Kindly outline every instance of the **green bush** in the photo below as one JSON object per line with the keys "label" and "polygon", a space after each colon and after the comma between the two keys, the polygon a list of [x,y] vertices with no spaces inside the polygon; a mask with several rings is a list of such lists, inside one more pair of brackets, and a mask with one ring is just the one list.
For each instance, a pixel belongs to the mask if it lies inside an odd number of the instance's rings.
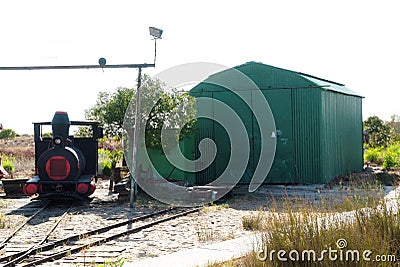
{"label": "green bush", "polygon": [[18,136],[16,132],[14,130],[10,129],[5,129],[1,131],[0,132],[0,139],[10,138],[14,138]]}
{"label": "green bush", "polygon": [[99,159],[99,163],[103,174],[109,176],[111,175],[111,169],[116,166],[116,165],[122,158],[123,154],[121,150],[118,150],[110,151],[106,149],[99,149],[98,151]]}
{"label": "green bush", "polygon": [[10,172],[14,172],[15,168],[13,161],[14,159],[9,157],[5,155],[2,155],[0,156],[2,160],[2,165],[6,171]]}
{"label": "green bush", "polygon": [[371,147],[366,150],[364,154],[364,160],[368,162],[373,163],[380,165],[383,163],[383,150],[381,147],[373,148]]}
{"label": "green bush", "polygon": [[111,172],[111,168],[112,166],[110,158],[111,158],[111,153],[109,150],[103,149],[99,149],[98,151],[99,165],[101,166],[101,170],[104,175],[109,176],[110,176]]}
{"label": "green bush", "polygon": [[380,165],[382,165],[383,169],[399,169],[400,167],[400,142],[395,142],[388,147],[386,148],[380,147],[372,148],[372,147],[367,149],[364,154],[364,160],[373,163]]}
{"label": "green bush", "polygon": [[43,133],[42,136],[43,137],[52,137],[52,132],[45,132],[47,133]]}
{"label": "green bush", "polygon": [[383,165],[382,165],[384,169],[391,169],[400,168],[400,143],[394,143],[389,147],[384,155],[384,160]]}

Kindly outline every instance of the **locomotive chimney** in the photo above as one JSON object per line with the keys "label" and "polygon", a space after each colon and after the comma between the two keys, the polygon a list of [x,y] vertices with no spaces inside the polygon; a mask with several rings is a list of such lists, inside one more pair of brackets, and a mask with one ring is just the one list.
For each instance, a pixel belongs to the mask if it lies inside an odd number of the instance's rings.
{"label": "locomotive chimney", "polygon": [[57,111],[54,116],[51,123],[52,127],[53,135],[53,137],[61,137],[64,142],[66,141],[69,134],[70,121],[67,112],[59,111]]}

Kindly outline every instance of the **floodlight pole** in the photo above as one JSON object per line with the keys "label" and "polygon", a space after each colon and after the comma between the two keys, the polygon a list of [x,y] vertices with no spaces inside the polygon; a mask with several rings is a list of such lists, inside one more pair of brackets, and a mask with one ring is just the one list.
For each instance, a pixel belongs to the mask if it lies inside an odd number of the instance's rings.
{"label": "floodlight pole", "polygon": [[[131,177],[131,181],[130,188],[130,208],[134,207],[135,194],[137,186],[136,187],[136,182],[140,177],[140,169],[138,165],[139,161],[138,160],[139,142],[140,128],[140,105],[141,103],[140,98],[141,92],[140,94],[141,88],[141,77],[142,67],[139,67],[138,70],[137,87],[136,96],[135,117],[134,136],[134,140],[131,149],[132,152],[131,157],[131,169],[130,167],[131,176],[133,172],[134,176],[135,177]],[[154,60],[152,65],[155,67],[156,59],[156,41],[161,38],[162,30],[158,29],[160,33],[157,36],[152,34],[150,30],[150,32],[154,39]]]}
{"label": "floodlight pole", "polygon": [[156,44],[157,38],[154,38],[154,61],[153,63],[155,66],[156,60],[157,45]]}
{"label": "floodlight pole", "polygon": [[[131,177],[130,192],[130,208],[133,208],[134,206],[135,195],[137,186],[136,187],[136,182],[140,175],[138,163],[139,140],[140,130],[140,114],[141,102],[140,98],[141,92],[141,79],[142,67],[139,67],[138,70],[137,85],[136,96],[135,117],[134,134],[134,138],[133,143],[131,149],[132,152],[131,157],[131,176],[134,175],[134,177]],[[154,57],[154,61],[153,65],[155,66],[156,58],[156,38],[154,38],[155,44]]]}
{"label": "floodlight pole", "polygon": [[139,142],[140,126],[140,98],[141,80],[141,76],[142,68],[138,68],[137,88],[136,95],[135,118],[134,135],[133,144],[131,148],[132,153],[131,158],[131,176],[134,175],[134,177],[131,177],[130,190],[130,207],[133,208],[134,204],[136,187],[137,188],[136,184],[136,180],[139,179],[140,173],[139,174],[138,161]]}

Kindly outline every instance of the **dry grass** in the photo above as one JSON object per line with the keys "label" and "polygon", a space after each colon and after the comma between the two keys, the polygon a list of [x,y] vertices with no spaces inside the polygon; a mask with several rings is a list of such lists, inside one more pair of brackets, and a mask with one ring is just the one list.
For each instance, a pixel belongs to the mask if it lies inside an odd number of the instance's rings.
{"label": "dry grass", "polygon": [[[258,249],[262,249],[264,253],[258,254],[259,250],[249,253],[244,257],[219,264],[215,263],[208,265],[213,267],[240,266],[368,266],[393,266],[394,262],[389,260],[400,257],[400,215],[398,209],[400,205],[400,200],[384,200],[382,186],[369,186],[362,185],[363,189],[353,195],[347,195],[336,202],[330,199],[324,199],[317,205],[312,201],[300,198],[295,199],[287,197],[281,201],[274,203],[268,211],[259,211],[258,215],[250,216],[242,219],[243,227],[250,229],[256,229],[262,236],[261,244]],[[292,260],[288,257],[288,253],[294,250],[300,253],[312,250],[316,252],[315,261],[312,255],[306,255],[305,260]],[[344,260],[340,261],[340,257],[335,261],[330,260],[327,253],[321,258],[322,251],[329,249],[336,250],[339,257],[341,252]],[[281,250],[285,251],[286,262],[278,260],[276,253]],[[362,253],[367,250],[371,251],[370,257],[371,261],[363,260]],[[385,255],[387,262],[379,262],[375,261],[377,255]],[[338,239],[347,242],[346,247],[339,247]],[[359,261],[355,253],[353,258],[353,251],[359,251]],[[350,250],[349,257],[346,262],[346,255]],[[260,260],[264,255],[266,259]]]}
{"label": "dry grass", "polygon": [[[367,249],[373,252],[373,255],[394,255],[398,257],[398,249],[400,246],[400,217],[397,211],[390,206],[387,202],[381,199],[377,199],[365,198],[365,205],[360,205],[360,201],[346,198],[344,204],[343,211],[348,209],[348,205],[352,205],[356,208],[351,212],[347,212],[341,213],[328,210],[317,212],[308,206],[304,206],[296,207],[289,203],[287,213],[274,213],[268,219],[265,224],[266,229],[263,235],[263,240],[262,249],[266,252],[283,250],[288,252],[294,250],[301,252],[309,250],[316,251],[318,260],[322,250],[329,248],[336,250],[340,249],[337,244],[337,240],[346,240],[347,244],[342,251],[352,250],[356,250],[361,253]],[[267,256],[266,262],[259,261],[256,266],[261,266],[266,263],[271,266],[280,266],[281,262],[277,261],[276,254],[271,262],[269,258],[271,254],[267,252]],[[376,266],[370,262],[365,261],[361,258],[359,262],[345,262],[344,265],[349,266],[353,265]],[[316,261],[307,259],[303,261],[291,261],[292,266],[304,266],[315,262]],[[321,263],[330,265],[332,262],[328,257],[324,257]],[[255,254],[249,257],[254,258]],[[391,262],[386,264],[390,266]]]}
{"label": "dry grass", "polygon": [[214,204],[214,203],[210,205],[208,205],[203,207],[202,210],[204,212],[213,212],[218,211],[223,209],[227,209],[229,208],[229,204],[224,203],[218,204]]}
{"label": "dry grass", "polygon": [[22,136],[10,139],[0,139],[0,155],[5,155],[11,159],[14,165],[15,170],[12,174],[14,178],[21,177],[29,177],[34,175],[34,143],[33,136]]}
{"label": "dry grass", "polygon": [[231,232],[226,233],[221,229],[216,228],[208,226],[200,225],[202,226],[198,226],[196,230],[198,239],[199,242],[203,243],[215,241],[223,241],[233,239],[235,235],[233,234],[235,233]]}
{"label": "dry grass", "polygon": [[263,216],[264,213],[261,207],[256,215],[251,215],[243,216],[242,219],[242,225],[245,230],[256,231],[256,230],[260,231],[266,228],[265,227]]}
{"label": "dry grass", "polygon": [[0,211],[0,229],[1,229],[6,227],[6,218]]}

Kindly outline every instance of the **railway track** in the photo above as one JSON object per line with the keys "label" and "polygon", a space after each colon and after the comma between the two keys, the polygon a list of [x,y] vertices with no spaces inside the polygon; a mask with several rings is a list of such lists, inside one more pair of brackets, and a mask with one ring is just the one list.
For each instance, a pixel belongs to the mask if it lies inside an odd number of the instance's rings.
{"label": "railway track", "polygon": [[66,207],[65,203],[55,203],[51,201],[47,201],[42,206],[20,225],[9,235],[1,241],[0,248],[2,247],[4,254],[0,258],[0,266],[13,266],[37,247],[38,247],[45,243],[56,228],[63,219],[70,211],[75,204],[76,203],[69,203]]}
{"label": "railway track", "polygon": [[[12,257],[6,258],[4,257],[0,258],[8,262],[1,266],[37,266],[44,263],[55,260],[73,256],[82,251],[98,246],[127,235],[133,234],[152,227],[161,223],[199,211],[201,208],[196,208],[183,210],[176,208],[170,208],[126,220],[106,226],[55,240],[50,242],[46,242],[52,231],[47,233],[42,237],[41,241],[12,255]],[[74,256],[75,259],[81,256]]]}
{"label": "railway track", "polygon": [[[50,201],[48,201],[41,207],[37,210],[26,220],[21,224],[9,235],[1,241],[0,245],[0,249],[3,249],[9,240],[15,236],[23,227],[33,219],[41,212],[50,204]],[[30,209],[34,208],[36,207],[30,207]]]}

